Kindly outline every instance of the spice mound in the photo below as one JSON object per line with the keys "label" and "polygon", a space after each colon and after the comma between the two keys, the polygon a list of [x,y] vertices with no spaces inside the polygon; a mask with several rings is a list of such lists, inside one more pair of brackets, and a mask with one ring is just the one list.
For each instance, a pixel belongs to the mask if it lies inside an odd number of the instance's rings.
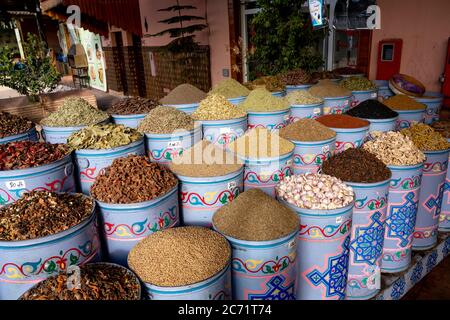
{"label": "spice mound", "polygon": [[21,300],[140,300],[140,283],[130,271],[117,265],[102,263],[95,263],[80,266],[80,288],[69,289],[65,284],[68,283],[70,274],[66,272],[60,272],[57,276],[52,276],[44,280],[28,291],[21,297]]}
{"label": "spice mound", "polygon": [[438,132],[444,137],[448,139],[450,138],[450,120],[442,120],[434,122],[432,125],[431,125],[434,130]]}
{"label": "spice mound", "polygon": [[154,285],[164,287],[173,287],[191,285],[205,280],[217,274],[221,271],[229,264],[231,253],[231,249],[226,239],[218,233],[209,229],[202,227],[189,226],[166,229],[152,234],[137,244],[130,252],[128,256],[128,263],[130,267],[138,276],[143,282]]}
{"label": "spice mound", "polygon": [[194,129],[194,119],[190,116],[184,112],[177,109],[173,107],[165,106],[159,106],[149,112],[147,116],[142,120],[137,130],[142,133],[165,134],[170,134],[177,130],[185,130],[189,131]]}
{"label": "spice mound", "polygon": [[425,110],[427,106],[421,103],[420,103],[406,95],[395,95],[383,101],[383,103],[393,110]]}
{"label": "spice mound", "polygon": [[305,105],[322,103],[323,99],[319,97],[313,96],[309,91],[303,90],[296,90],[288,93],[284,99],[286,100],[289,105]]}
{"label": "spice mound", "polygon": [[31,129],[35,126],[32,122],[27,119],[23,117],[11,114],[7,112],[0,112],[0,139],[2,139],[9,136],[16,135],[23,133]]}
{"label": "spice mound", "polygon": [[77,225],[90,216],[94,207],[94,203],[92,199],[81,194],[56,193],[43,191],[35,191],[27,193],[21,198],[12,204],[0,209],[0,241],[19,241],[39,238],[59,233]]}
{"label": "spice mound", "polygon": [[320,80],[329,79],[339,79],[340,77],[340,75],[332,71],[323,71],[321,72],[313,72],[311,75],[311,83],[315,83]]}
{"label": "spice mound", "polygon": [[302,69],[295,69],[297,70],[292,70],[285,73],[281,75],[282,82],[286,85],[298,85],[307,84],[311,82],[311,77],[307,72]]}
{"label": "spice mound", "polygon": [[246,112],[239,107],[232,104],[223,96],[215,94],[209,94],[205,99],[200,102],[199,106],[193,114],[191,115],[194,120],[227,120],[244,117],[246,116]]}
{"label": "spice mound", "polygon": [[205,92],[190,84],[185,83],[178,86],[173,89],[170,93],[158,101],[162,104],[169,105],[188,104],[197,103],[207,97]]}
{"label": "spice mound", "polygon": [[121,125],[108,124],[106,125],[95,125],[84,128],[72,134],[68,139],[68,145],[72,148],[77,150],[82,149],[108,149],[127,145],[141,139],[143,137],[137,130]]}
{"label": "spice mound", "polygon": [[287,177],[278,184],[276,188],[277,196],[291,204],[299,208],[321,210],[330,210],[342,208],[351,204],[354,200],[354,193],[352,188],[339,179],[335,177],[323,174],[316,174],[310,173],[308,174],[296,175]]}
{"label": "spice mound", "polygon": [[401,166],[416,165],[422,163],[425,159],[425,154],[417,148],[409,137],[405,136],[398,132],[388,131],[390,132],[383,132],[375,131],[370,134],[372,139],[363,145],[363,149],[368,151],[375,155],[379,159],[388,166]]}
{"label": "spice mound", "polygon": [[289,108],[289,106],[284,99],[278,98],[273,96],[270,92],[263,88],[258,88],[251,91],[245,100],[245,101],[238,105],[248,112],[254,111],[255,112],[274,111],[285,110]]}
{"label": "spice mound", "polygon": [[297,215],[290,209],[280,203],[259,189],[251,189],[239,195],[235,200],[220,208],[213,216],[213,224],[216,230],[227,236],[237,239],[251,241],[263,241],[279,239],[284,237],[296,231],[299,227],[299,220]]}
{"label": "spice mound", "polygon": [[394,118],[399,116],[399,114],[388,107],[382,103],[376,100],[367,100],[363,102],[346,112],[346,114],[355,117],[369,119],[389,119]]}
{"label": "spice mound", "polygon": [[450,144],[440,133],[436,131],[431,127],[427,125],[422,123],[418,123],[409,128],[401,130],[401,133],[409,137],[418,148],[423,151],[433,151],[446,150],[450,148]]}
{"label": "spice mound", "polygon": [[139,97],[132,97],[130,98],[126,98],[119,101],[114,104],[107,110],[109,114],[116,115],[146,114],[147,113],[159,105],[155,100]]}
{"label": "spice mound", "polygon": [[317,96],[323,98],[347,97],[350,97],[352,93],[349,90],[342,87],[331,81],[327,80],[322,80],[317,84],[313,86],[309,89],[308,90],[312,95]]}
{"label": "spice mound", "polygon": [[322,168],[322,173],[336,177],[346,182],[361,183],[373,183],[387,180],[391,177],[391,173],[385,164],[374,155],[363,149],[350,148],[339,154],[335,155],[323,163]]}
{"label": "spice mound", "polygon": [[95,199],[105,203],[126,204],[148,201],[155,199],[165,194],[174,188],[177,184],[177,179],[169,170],[155,162],[150,162],[147,158],[142,156],[130,155],[131,156],[115,159],[113,162],[103,173],[97,176],[94,183],[91,188],[91,194]]}
{"label": "spice mound", "polygon": [[351,91],[360,91],[373,90],[377,89],[377,86],[372,82],[366,78],[364,77],[351,77],[343,80],[340,84],[342,87]]}
{"label": "spice mound", "polygon": [[326,126],[332,128],[343,128],[348,129],[361,128],[369,126],[370,122],[361,119],[346,115],[324,115],[315,120]]}
{"label": "spice mound", "polygon": [[233,79],[229,78],[231,79],[227,79],[223,80],[216,85],[209,91],[208,95],[221,95],[228,99],[231,98],[235,98],[239,97],[246,96],[250,93],[250,90],[248,89],[243,85],[237,81]]}
{"label": "spice mound", "polygon": [[285,90],[284,89],[285,85],[280,75],[277,76],[266,76],[260,77],[256,79],[251,82],[244,84],[251,90],[253,90],[259,88],[264,88],[271,92],[276,92]]}
{"label": "spice mound", "polygon": [[92,125],[106,120],[110,117],[108,114],[94,107],[82,98],[76,97],[72,97],[65,99],[63,105],[56,111],[52,113],[46,118],[41,121],[41,124],[50,127],[62,127],[85,126]]}
{"label": "spice mound", "polygon": [[257,159],[275,157],[285,155],[293,151],[294,147],[294,144],[288,140],[282,138],[277,134],[273,133],[266,129],[262,128],[256,128],[249,131],[244,135],[240,137],[229,145],[228,148],[233,152],[239,156],[248,159],[252,158]]}
{"label": "spice mound", "polygon": [[0,145],[0,171],[9,170],[24,169],[50,164],[63,158],[70,153],[69,149],[63,144],[53,144],[41,142],[20,141],[18,142],[12,142]]}
{"label": "spice mound", "polygon": [[327,140],[335,137],[336,135],[335,131],[332,130],[318,122],[312,119],[301,119],[279,130],[279,136],[285,139],[292,141],[302,141],[306,142],[319,141]]}
{"label": "spice mound", "polygon": [[241,169],[243,165],[241,160],[230,153],[206,140],[201,140],[189,149],[185,150],[181,156],[175,157],[169,167],[177,175],[189,177],[217,177],[227,175],[235,172]]}

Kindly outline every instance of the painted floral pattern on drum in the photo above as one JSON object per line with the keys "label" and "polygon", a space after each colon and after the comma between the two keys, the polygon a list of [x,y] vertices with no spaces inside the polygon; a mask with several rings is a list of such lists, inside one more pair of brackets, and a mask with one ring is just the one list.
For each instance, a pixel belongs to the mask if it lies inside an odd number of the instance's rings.
{"label": "painted floral pattern on drum", "polygon": [[266,284],[266,290],[260,293],[248,293],[248,300],[295,300],[294,285],[295,281],[290,281],[292,282],[286,283],[286,278],[282,275],[278,275],[271,278]]}
{"label": "painted floral pattern on drum", "polygon": [[400,247],[405,247],[409,245],[414,231],[417,211],[418,205],[418,199],[416,199],[416,194],[413,192],[409,192],[403,197],[403,201],[399,204],[395,203],[390,203],[386,223],[387,228],[386,231],[387,237],[390,238],[398,239]]}

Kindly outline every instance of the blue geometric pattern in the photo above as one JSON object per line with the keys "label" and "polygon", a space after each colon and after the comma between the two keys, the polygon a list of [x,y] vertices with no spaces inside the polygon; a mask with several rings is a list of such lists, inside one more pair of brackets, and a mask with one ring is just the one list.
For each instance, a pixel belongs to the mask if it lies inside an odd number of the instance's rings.
{"label": "blue geometric pattern", "polygon": [[380,218],[381,218],[381,212],[377,212],[371,217],[372,223],[367,227],[360,227],[356,228],[355,234],[355,238],[351,244],[351,249],[354,253],[354,262],[364,263],[371,264],[375,264],[378,259],[382,254],[384,238],[384,225]]}
{"label": "blue geometric pattern", "polygon": [[436,198],[431,195],[429,199],[425,202],[425,205],[428,209],[433,210],[434,207],[436,207],[436,211],[434,215],[435,217],[440,215],[441,211],[441,207],[443,198],[444,188],[444,184],[442,184],[439,189],[438,195],[437,198]]}
{"label": "blue geometric pattern", "polygon": [[285,277],[281,275],[278,275],[270,279],[271,280],[267,284],[267,291],[262,294],[249,294],[248,297],[249,300],[295,300],[294,289],[294,281],[287,287],[283,286],[285,281]]}
{"label": "blue geometric pattern", "polygon": [[422,261],[419,261],[414,268],[411,275],[410,280],[412,284],[413,285],[414,285],[419,282],[422,277],[423,268],[423,264]]}
{"label": "blue geometric pattern", "polygon": [[442,251],[444,257],[446,257],[450,252],[450,237],[448,237],[445,241]]}
{"label": "blue geometric pattern", "polygon": [[418,200],[414,201],[415,196],[413,192],[409,192],[405,197],[406,202],[400,206],[391,205],[390,212],[386,221],[387,227],[387,233],[388,237],[393,238],[398,238],[400,241],[400,246],[403,247],[407,246],[409,241],[408,240],[413,233],[415,228],[416,216],[418,205]]}
{"label": "blue geometric pattern", "polygon": [[426,265],[427,269],[427,273],[431,271],[434,267],[436,265],[438,253],[437,254],[437,250],[434,250],[428,257]]}
{"label": "blue geometric pattern", "polygon": [[400,278],[394,283],[394,284],[392,288],[391,297],[394,300],[399,300],[405,292],[405,286],[406,286],[404,277]]}
{"label": "blue geometric pattern", "polygon": [[347,276],[349,257],[349,249],[350,237],[348,236],[345,240],[342,247],[342,253],[336,256],[328,258],[328,268],[322,273],[316,269],[309,273],[307,277],[315,287],[321,284],[325,285],[326,289],[326,297],[338,296],[340,300],[345,298],[345,291],[347,283]]}

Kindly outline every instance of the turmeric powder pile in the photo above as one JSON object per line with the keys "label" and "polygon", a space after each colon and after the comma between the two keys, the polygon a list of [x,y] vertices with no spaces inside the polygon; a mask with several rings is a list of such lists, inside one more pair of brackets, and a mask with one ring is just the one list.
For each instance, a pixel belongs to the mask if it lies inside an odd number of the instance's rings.
{"label": "turmeric powder pile", "polygon": [[423,104],[418,102],[412,98],[408,96],[404,95],[396,95],[391,97],[384,101],[382,102],[389,107],[394,110],[425,110],[427,106]]}

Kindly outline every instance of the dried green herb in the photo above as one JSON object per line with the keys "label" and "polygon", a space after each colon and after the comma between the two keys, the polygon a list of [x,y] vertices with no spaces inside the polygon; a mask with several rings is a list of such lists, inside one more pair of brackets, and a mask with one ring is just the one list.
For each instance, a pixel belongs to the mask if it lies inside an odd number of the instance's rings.
{"label": "dried green herb", "polygon": [[108,149],[117,147],[127,145],[143,138],[143,136],[135,129],[120,125],[109,124],[105,125],[95,125],[84,128],[72,134],[68,139],[68,145],[72,148],[77,150],[82,149]]}
{"label": "dried green herb", "polygon": [[145,133],[168,134],[172,133],[176,130],[180,130],[183,129],[188,131],[194,129],[194,119],[190,116],[184,112],[177,109],[173,107],[165,106],[159,106],[149,112],[147,116],[143,119],[138,128],[138,132]]}

